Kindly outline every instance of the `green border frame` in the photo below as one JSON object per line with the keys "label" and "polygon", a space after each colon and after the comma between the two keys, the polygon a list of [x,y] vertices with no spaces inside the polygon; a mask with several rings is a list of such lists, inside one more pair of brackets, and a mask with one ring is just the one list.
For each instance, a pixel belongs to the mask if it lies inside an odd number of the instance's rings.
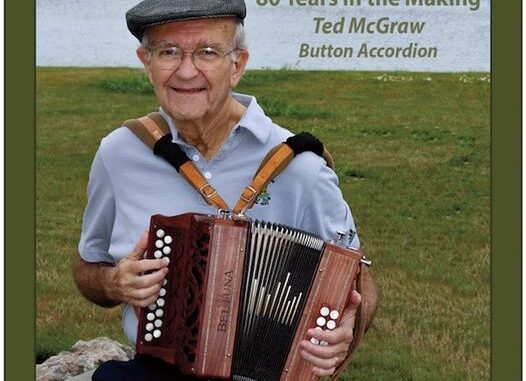
{"label": "green border frame", "polygon": [[[6,380],[35,380],[34,326],[35,312],[35,137],[35,66],[35,51],[26,47],[35,45],[35,12],[28,11],[36,6],[34,1],[4,0],[4,65],[5,100],[4,163],[4,232],[5,236],[4,249],[4,335],[4,375]],[[521,209],[522,178],[521,85],[521,31],[522,11],[521,2],[514,0],[492,0],[492,233],[492,380],[517,380],[521,379],[522,343],[521,236],[522,232]]]}
{"label": "green border frame", "polygon": [[492,159],[491,173],[492,193],[491,218],[492,232],[491,258],[492,274],[492,289],[491,294],[492,306],[492,336],[491,371],[493,380],[521,380],[522,368],[522,291],[521,286],[522,260],[521,256],[522,232],[522,159],[521,100],[522,78],[521,68],[522,60],[522,32],[521,28],[522,14],[521,1],[512,1],[492,0],[492,92],[491,97],[492,115],[491,119]]}
{"label": "green border frame", "polygon": [[35,380],[35,375],[35,237],[35,88],[35,51],[30,47],[35,46],[35,14],[33,1],[25,1],[5,0],[4,5],[4,113],[4,235],[4,364],[5,380]]}

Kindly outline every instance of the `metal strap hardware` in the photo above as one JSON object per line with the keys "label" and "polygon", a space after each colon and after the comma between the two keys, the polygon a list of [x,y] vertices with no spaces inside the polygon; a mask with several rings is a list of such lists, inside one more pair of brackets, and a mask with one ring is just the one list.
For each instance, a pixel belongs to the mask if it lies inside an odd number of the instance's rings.
{"label": "metal strap hardware", "polygon": [[[217,191],[208,183],[206,183],[206,184],[199,188],[199,191],[204,197],[209,199],[216,196],[217,195]],[[207,188],[210,192],[208,193],[206,192]]]}
{"label": "metal strap hardware", "polygon": [[[249,203],[256,197],[257,193],[256,189],[250,186],[247,186],[244,190],[240,197],[242,200],[248,203]],[[248,197],[245,197],[245,192],[247,192],[248,191],[252,194]]]}

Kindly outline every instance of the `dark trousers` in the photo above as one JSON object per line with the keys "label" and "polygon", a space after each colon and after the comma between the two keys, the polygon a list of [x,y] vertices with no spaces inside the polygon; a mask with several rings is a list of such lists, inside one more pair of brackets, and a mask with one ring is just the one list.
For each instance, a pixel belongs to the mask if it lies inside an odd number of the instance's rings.
{"label": "dark trousers", "polygon": [[153,357],[142,355],[136,355],[134,359],[127,361],[121,361],[111,360],[100,365],[92,376],[92,381],[183,381],[203,381],[205,380],[182,375],[176,367],[161,360]]}

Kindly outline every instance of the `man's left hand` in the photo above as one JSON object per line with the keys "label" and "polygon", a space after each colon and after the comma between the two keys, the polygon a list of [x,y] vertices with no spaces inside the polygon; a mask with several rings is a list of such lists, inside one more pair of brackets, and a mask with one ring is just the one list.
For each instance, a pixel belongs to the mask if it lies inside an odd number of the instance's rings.
{"label": "man's left hand", "polygon": [[321,342],[327,343],[327,345],[316,345],[307,340],[303,340],[300,344],[302,349],[301,353],[302,357],[313,365],[312,372],[318,376],[328,376],[332,375],[347,356],[350,345],[353,339],[353,331],[355,324],[355,319],[358,308],[361,301],[361,296],[357,291],[353,290],[350,306],[345,310],[337,328],[331,331],[330,330],[310,329],[306,332],[309,336],[315,338]]}

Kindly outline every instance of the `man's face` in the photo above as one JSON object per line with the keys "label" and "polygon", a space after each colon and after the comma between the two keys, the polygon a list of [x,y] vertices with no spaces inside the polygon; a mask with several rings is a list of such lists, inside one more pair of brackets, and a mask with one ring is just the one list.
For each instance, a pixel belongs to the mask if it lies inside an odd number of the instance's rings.
{"label": "man's face", "polygon": [[[225,106],[232,89],[236,86],[242,75],[248,56],[247,51],[238,51],[237,58],[232,59],[233,54],[225,57],[211,70],[204,68],[198,69],[194,64],[190,54],[184,54],[179,67],[169,70],[163,68],[155,58],[155,54],[150,58],[144,49],[139,48],[137,53],[153,86],[157,98],[162,108],[176,121],[204,121],[209,120],[220,113],[226,111]],[[151,28],[148,34],[150,46],[176,46],[186,52],[209,46],[216,47],[226,53],[233,50],[233,38],[235,23],[233,19],[204,19],[197,20],[173,22]]]}

